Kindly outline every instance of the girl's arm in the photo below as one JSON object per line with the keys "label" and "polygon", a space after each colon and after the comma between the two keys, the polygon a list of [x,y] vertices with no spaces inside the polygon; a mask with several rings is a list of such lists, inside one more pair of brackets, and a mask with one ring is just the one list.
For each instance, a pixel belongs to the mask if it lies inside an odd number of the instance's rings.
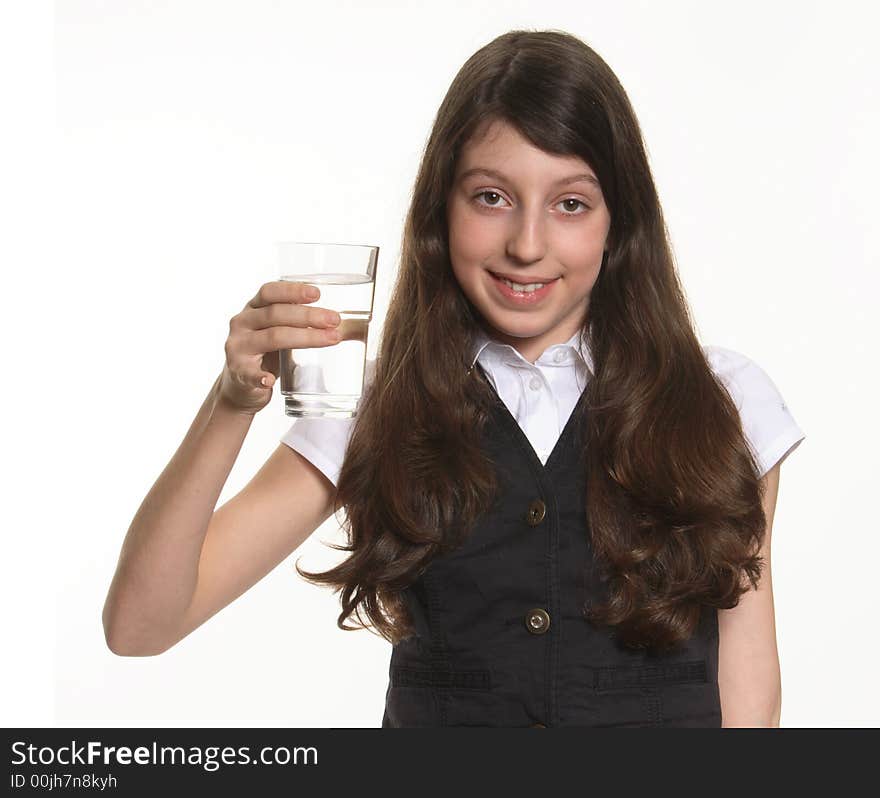
{"label": "girl's arm", "polygon": [[771,529],[777,500],[781,460],[762,479],[764,490],[763,506],[767,524],[765,540],[760,552],[764,560],[764,570],[757,590],[752,589],[742,596],[738,605],[730,610],[718,610],[719,640],[719,684],[723,727],[778,727],[781,713],[781,676],[777,648],[770,562]]}
{"label": "girl's arm", "polygon": [[282,443],[244,489],[215,511],[215,506],[254,417],[230,408],[218,396],[218,377],[179,448],[142,503],[126,535],[102,613],[107,645],[114,653],[127,656],[157,655],[168,649],[252,586],[300,545],[332,513],[333,485],[316,467]]}

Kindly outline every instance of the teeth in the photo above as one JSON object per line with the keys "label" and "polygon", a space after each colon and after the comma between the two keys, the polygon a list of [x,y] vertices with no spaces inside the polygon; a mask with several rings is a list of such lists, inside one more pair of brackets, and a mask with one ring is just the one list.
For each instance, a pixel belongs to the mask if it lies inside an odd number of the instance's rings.
{"label": "teeth", "polygon": [[522,293],[532,293],[537,289],[544,286],[546,283],[533,283],[524,285],[522,284],[515,283],[503,277],[499,278],[514,290],[514,291]]}

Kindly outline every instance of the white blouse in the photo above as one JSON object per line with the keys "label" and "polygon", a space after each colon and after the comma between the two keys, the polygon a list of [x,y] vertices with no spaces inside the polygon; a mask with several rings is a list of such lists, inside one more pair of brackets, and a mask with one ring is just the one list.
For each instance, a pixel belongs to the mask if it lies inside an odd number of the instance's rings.
{"label": "white blouse", "polygon": [[[593,363],[586,342],[579,341],[579,330],[566,343],[549,346],[532,365],[512,346],[498,342],[481,333],[475,347],[473,363],[479,362],[496,391],[520,426],[542,463],[546,463],[593,370]],[[805,437],[772,380],[756,363],[736,351],[716,346],[704,346],[703,351],[711,368],[727,389],[739,411],[745,436],[758,462],[761,477],[794,450]],[[311,462],[336,486],[354,419],[319,418],[296,418],[281,440]],[[365,368],[365,387],[370,384],[375,372],[375,360],[367,360]]]}

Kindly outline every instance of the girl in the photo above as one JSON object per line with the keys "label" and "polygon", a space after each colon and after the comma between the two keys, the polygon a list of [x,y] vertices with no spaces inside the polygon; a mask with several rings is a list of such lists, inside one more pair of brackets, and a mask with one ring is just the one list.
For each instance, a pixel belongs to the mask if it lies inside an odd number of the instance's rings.
{"label": "girl", "polygon": [[329,572],[300,574],[341,591],[341,629],[373,628],[393,644],[383,726],[778,726],[781,694],[769,566],[770,536],[781,461],[804,437],[766,373],[739,352],[699,345],[680,285],[637,121],[623,89],[606,63],[582,41],[560,31],[511,31],[480,49],[462,66],[440,108],[419,170],[406,223],[400,265],[377,359],[368,363],[367,381],[355,419],[298,419],[252,482],[215,512],[214,508],[255,413],[268,404],[278,369],[277,349],[333,345],[338,316],[318,308],[305,284],[268,282],[230,323],[225,365],[175,456],[143,502],[128,532],[103,614],[108,646],[118,654],[147,655],[165,651],[253,585],[301,544],[331,514],[345,508],[349,556]]}

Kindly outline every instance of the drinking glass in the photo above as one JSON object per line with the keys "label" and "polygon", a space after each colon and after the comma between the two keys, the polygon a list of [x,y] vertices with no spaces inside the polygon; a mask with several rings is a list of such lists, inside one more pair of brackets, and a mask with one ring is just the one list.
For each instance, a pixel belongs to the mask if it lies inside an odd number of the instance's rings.
{"label": "drinking glass", "polygon": [[338,327],[342,337],[338,343],[319,347],[279,350],[280,385],[285,401],[285,415],[299,417],[353,417],[363,390],[369,322],[372,318],[376,271],[379,246],[347,244],[295,242],[283,241],[275,244],[280,266],[280,279],[306,283],[320,288],[321,296],[312,305],[337,311],[342,319]]}

